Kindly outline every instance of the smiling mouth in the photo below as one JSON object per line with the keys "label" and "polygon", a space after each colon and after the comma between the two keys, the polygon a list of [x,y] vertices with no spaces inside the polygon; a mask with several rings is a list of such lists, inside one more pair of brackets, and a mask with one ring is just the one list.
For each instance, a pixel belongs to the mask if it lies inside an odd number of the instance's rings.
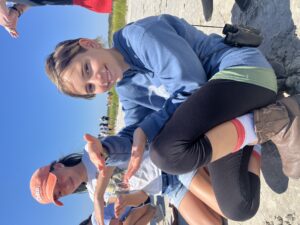
{"label": "smiling mouth", "polygon": [[107,86],[109,87],[113,81],[113,77],[110,71],[107,67],[106,65],[105,67],[107,74]]}

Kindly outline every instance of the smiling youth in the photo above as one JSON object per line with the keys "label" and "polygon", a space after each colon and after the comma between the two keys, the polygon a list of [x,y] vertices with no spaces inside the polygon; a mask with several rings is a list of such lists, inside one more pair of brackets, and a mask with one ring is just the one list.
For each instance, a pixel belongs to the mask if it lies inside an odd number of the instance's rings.
{"label": "smiling youth", "polygon": [[[54,67],[63,67],[60,69],[55,68],[58,73],[59,80],[55,81],[62,83],[62,87],[63,91],[76,96],[91,96],[108,91],[117,82],[123,78],[123,73],[130,67],[125,61],[122,55],[114,48],[107,49],[103,48],[101,44],[95,40],[89,39],[78,39],[79,48],[81,48],[80,53],[75,56],[68,62],[62,62]],[[45,69],[47,70],[51,70],[51,66]],[[66,63],[68,66],[60,66]]]}

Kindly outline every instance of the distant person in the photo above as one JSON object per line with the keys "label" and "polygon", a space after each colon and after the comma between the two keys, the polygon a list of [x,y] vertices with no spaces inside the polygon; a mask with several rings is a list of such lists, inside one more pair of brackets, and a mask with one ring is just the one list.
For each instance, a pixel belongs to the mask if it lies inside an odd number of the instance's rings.
{"label": "distant person", "polygon": [[112,129],[108,127],[103,126],[101,127],[100,128],[100,132],[107,132],[107,133],[112,130]]}
{"label": "distant person", "polygon": [[15,4],[11,7],[6,7],[6,0],[0,0],[0,25],[4,27],[12,37],[16,38],[20,35],[17,31],[17,23],[20,16],[31,7],[49,5],[78,5],[88,9],[95,12],[104,13],[111,13],[112,9],[112,0],[12,0]]}
{"label": "distant person", "polygon": [[102,122],[108,122],[109,121],[109,117],[107,116],[102,116],[101,119]]}
{"label": "distant person", "polygon": [[106,132],[100,132],[101,139],[102,138],[107,137],[109,134]]}
{"label": "distant person", "polygon": [[100,130],[103,129],[109,129],[110,128],[108,123],[104,122],[106,123],[100,123],[99,126]]}
{"label": "distant person", "polygon": [[100,129],[100,136],[105,137],[107,137],[109,134],[110,130],[106,129]]}

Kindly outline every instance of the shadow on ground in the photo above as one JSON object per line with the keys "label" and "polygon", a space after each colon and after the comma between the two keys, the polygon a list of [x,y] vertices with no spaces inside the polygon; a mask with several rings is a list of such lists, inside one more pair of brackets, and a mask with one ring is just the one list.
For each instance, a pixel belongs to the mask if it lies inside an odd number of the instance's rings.
{"label": "shadow on ground", "polygon": [[[241,12],[235,4],[232,9],[232,24],[243,24],[260,29],[264,38],[263,42],[259,48],[261,50],[271,63],[277,75],[279,90],[284,91],[290,94],[300,93],[300,42],[296,33],[296,27],[292,19],[291,6],[290,0],[283,1],[281,0],[262,0],[253,0],[246,12]],[[266,182],[273,191],[277,193],[283,193],[288,188],[288,178],[282,173],[280,157],[276,148],[272,143],[268,143],[263,146],[264,148],[262,160],[262,171]]]}
{"label": "shadow on ground", "polygon": [[300,42],[296,33],[296,27],[292,19],[291,6],[291,1],[289,0],[282,1],[282,0],[253,0],[246,12],[241,12],[236,4],[232,9],[232,24],[242,24],[251,26],[260,29],[264,38],[264,40],[260,47],[261,50],[272,64],[277,75],[280,90],[286,90],[289,94],[300,93]]}

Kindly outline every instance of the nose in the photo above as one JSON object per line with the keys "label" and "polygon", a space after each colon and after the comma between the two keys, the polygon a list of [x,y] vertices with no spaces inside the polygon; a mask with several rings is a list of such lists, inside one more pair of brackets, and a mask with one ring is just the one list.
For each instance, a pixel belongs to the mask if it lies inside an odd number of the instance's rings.
{"label": "nose", "polygon": [[96,86],[101,86],[106,85],[107,82],[104,77],[102,73],[100,72],[98,72],[94,74],[91,78],[90,82],[94,83]]}

